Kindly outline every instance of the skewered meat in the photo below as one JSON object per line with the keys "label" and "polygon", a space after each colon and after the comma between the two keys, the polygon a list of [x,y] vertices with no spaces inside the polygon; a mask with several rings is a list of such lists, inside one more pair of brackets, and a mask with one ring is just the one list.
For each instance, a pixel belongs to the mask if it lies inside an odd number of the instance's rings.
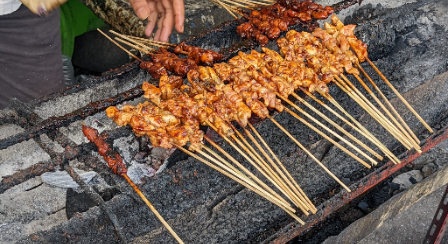
{"label": "skewered meat", "polygon": [[93,142],[98,148],[98,152],[104,158],[108,165],[113,171],[115,173],[121,176],[126,175],[127,173],[126,165],[124,163],[119,153],[110,148],[108,142],[107,144],[104,140],[108,137],[104,136],[100,136],[97,130],[91,127],[89,127],[83,124],[82,127],[83,134],[87,137],[89,141]]}
{"label": "skewered meat", "polygon": [[325,19],[335,11],[329,6],[324,7],[315,3],[308,1],[300,1],[280,0],[278,3],[264,7],[259,11],[255,10],[251,12],[248,22],[244,23],[237,27],[237,34],[244,38],[255,38],[263,47],[268,43],[269,39],[277,39],[280,35],[281,31],[286,31],[290,25],[301,23],[308,23],[315,19]]}
{"label": "skewered meat", "polygon": [[[263,47],[261,52],[252,51],[248,54],[241,52],[226,63],[214,64],[213,68],[201,66],[188,72],[187,77],[191,86],[184,85],[181,76],[169,76],[165,74],[160,77],[159,88],[146,82],[143,84],[144,96],[159,107],[155,107],[148,102],[135,106],[126,105],[119,109],[115,107],[108,108],[106,112],[117,124],[122,125],[130,124],[137,135],[147,135],[155,145],[163,147],[172,147],[173,144],[184,145],[189,141],[192,150],[200,150],[203,133],[199,129],[199,125],[213,125],[223,135],[230,136],[234,134],[228,123],[236,121],[244,127],[253,113],[262,119],[269,117],[269,109],[276,109],[281,112],[284,108],[277,96],[287,97],[300,87],[307,88],[311,92],[317,91],[327,93],[328,89],[326,84],[345,71],[356,75],[357,69],[353,68],[353,63],[359,62],[355,54],[349,50],[356,44],[361,47],[360,41],[351,36],[353,28],[349,26],[344,26],[332,17],[333,24],[326,24],[324,29],[316,29],[313,33],[290,31],[282,38],[277,41],[280,53],[271,50]],[[270,21],[276,25],[283,23],[270,18],[266,11],[252,12],[253,16],[259,17],[258,26]],[[312,11],[320,8],[315,5],[307,4]],[[164,58],[155,59],[161,63],[167,62]],[[277,12],[275,16],[279,17],[281,13]],[[250,24],[243,27],[250,29]],[[364,48],[359,53],[366,52]],[[173,55],[169,54],[167,59]]]}
{"label": "skewered meat", "polygon": [[213,65],[214,62],[219,61],[223,59],[223,55],[219,53],[209,50],[203,49],[185,44],[185,42],[183,42],[176,46],[174,50],[175,53],[184,53],[186,52],[189,58],[193,60],[197,64],[204,64],[209,66]]}

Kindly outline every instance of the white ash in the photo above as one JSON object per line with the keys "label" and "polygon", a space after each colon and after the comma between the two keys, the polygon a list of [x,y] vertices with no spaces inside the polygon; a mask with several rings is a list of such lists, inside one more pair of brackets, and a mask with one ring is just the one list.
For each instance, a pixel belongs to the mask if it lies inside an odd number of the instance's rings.
{"label": "white ash", "polygon": [[169,156],[175,151],[175,148],[171,149],[157,148],[150,146],[151,152],[146,158],[144,163],[139,163],[135,160],[131,160],[131,165],[128,169],[128,175],[134,183],[139,184],[143,183],[142,178],[147,177],[151,177],[161,172],[166,168],[168,161]]}
{"label": "white ash", "polygon": [[[79,186],[66,171],[56,171],[54,172],[47,172],[41,175],[42,182],[46,183],[50,185],[62,188],[70,188],[75,189],[75,190],[79,188]],[[75,169],[81,178],[88,184],[97,174],[95,171],[85,172],[81,170],[77,170]]]}
{"label": "white ash", "polygon": [[137,163],[136,161],[131,161],[132,165],[128,168],[127,174],[132,181],[136,184],[140,184],[143,183],[142,178],[145,177],[151,177],[155,175],[156,174],[156,170],[151,167],[151,166],[144,164]]}

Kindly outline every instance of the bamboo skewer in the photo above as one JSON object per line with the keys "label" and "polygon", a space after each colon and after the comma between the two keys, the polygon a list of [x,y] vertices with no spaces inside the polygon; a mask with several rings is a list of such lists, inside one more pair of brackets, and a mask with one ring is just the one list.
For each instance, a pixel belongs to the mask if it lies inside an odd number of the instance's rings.
{"label": "bamboo skewer", "polygon": [[[225,5],[235,13],[247,19],[249,18],[248,16],[244,14],[243,10],[235,6],[230,5],[226,4],[223,5]],[[247,7],[244,7],[252,11],[256,10],[255,9]],[[220,0],[215,0],[218,1]]]}
{"label": "bamboo skewer", "polygon": [[380,160],[383,160],[383,157],[377,153],[372,149],[366,145],[347,131],[340,126],[332,120],[315,108],[298,95],[294,93],[292,93],[293,96],[303,104],[309,108],[313,111],[340,131],[345,135],[369,152]]}
{"label": "bamboo skewer", "polygon": [[291,193],[289,189],[286,185],[275,173],[263,159],[246,141],[246,142],[248,146],[247,148],[236,136],[232,135],[232,139],[256,161],[261,168],[270,176],[272,181],[276,182],[279,187],[278,188],[282,193],[298,207],[301,205],[299,204]]}
{"label": "bamboo skewer", "polygon": [[[396,156],[373,135],[357,121],[355,122],[356,126],[340,114],[338,113],[330,107],[317,98],[308,91],[306,89],[300,88],[303,92],[314,100],[321,105],[348,125],[373,143],[387,156],[395,163],[400,163],[400,162]],[[340,110],[344,110],[343,112],[347,117],[352,120],[356,120],[352,117],[347,116],[347,112],[338,104],[339,105],[333,105],[338,108]],[[332,100],[323,94],[322,95],[322,96],[327,98],[331,103],[335,102],[337,101]]]}
{"label": "bamboo skewer", "polygon": [[399,136],[409,144],[411,148],[415,148],[419,153],[421,153],[421,149],[419,145],[411,138],[402,133],[398,128],[396,128],[392,122],[386,118],[386,116],[379,111],[359,90],[352,84],[348,80],[345,76],[341,76],[347,83],[347,84],[343,81],[341,80],[339,81],[349,89],[353,89],[351,90],[368,105],[379,117],[386,124]]}
{"label": "bamboo skewer", "polygon": [[148,54],[153,54],[149,51],[144,49],[137,46],[133,44],[123,40],[119,38],[115,37],[115,41],[116,40],[125,44],[129,46],[139,50]]}
{"label": "bamboo skewer", "polygon": [[272,4],[261,2],[254,1],[250,0],[226,0],[228,1],[238,3],[238,2],[248,4],[246,5],[251,5],[255,7],[261,7],[262,5],[267,6],[273,5]]}
{"label": "bamboo skewer", "polygon": [[[248,136],[267,160],[269,161],[274,168],[279,174],[278,180],[281,181],[282,185],[283,185],[285,190],[289,193],[290,197],[294,199],[294,201],[293,201],[296,205],[298,207],[305,213],[310,209],[303,201],[300,197],[296,195],[293,191],[294,186],[292,184],[288,179],[273,161],[267,154],[264,150],[253,137],[250,133],[250,132],[243,128]],[[237,131],[239,137],[242,138],[242,135],[232,126],[232,128]]]}
{"label": "bamboo skewer", "polygon": [[214,0],[208,0],[211,2],[221,6],[227,10],[237,21],[238,19],[238,18],[230,9],[225,6],[222,2]]}
{"label": "bamboo skewer", "polygon": [[135,37],[132,38],[138,39],[142,39],[147,41],[151,43],[155,43],[164,45],[169,46],[175,47],[178,45],[174,44],[173,44],[166,42],[157,41],[143,38]]}
{"label": "bamboo skewer", "polygon": [[292,111],[285,107],[285,110],[294,117],[300,121],[305,124],[314,131],[329,141],[334,145],[352,157],[357,161],[363,165],[367,168],[371,168],[371,166],[354,154],[347,149],[331,138],[312,125],[308,123],[308,122]]}
{"label": "bamboo skewer", "polygon": [[364,102],[378,117],[394,131],[395,131],[396,135],[399,136],[409,144],[411,148],[413,147],[417,149],[417,152],[420,148],[419,145],[411,138],[409,137],[405,134],[399,129],[382,113],[357,89],[355,88],[353,84],[352,85],[345,76],[342,76],[343,80],[339,81],[344,85],[350,90],[359,98],[364,101]]}
{"label": "bamboo skewer", "polygon": [[[226,136],[219,133],[216,127],[210,123],[206,122],[209,127],[218,132],[218,134],[236,150],[253,166],[267,179],[278,189],[286,196],[288,197],[288,196],[282,189],[268,174],[268,172],[265,172],[265,169],[263,169],[256,163],[245,153],[238,147]],[[251,157],[255,159],[251,152],[243,145],[243,150],[245,150]]]}
{"label": "bamboo skewer", "polygon": [[254,127],[249,123],[248,124],[251,129],[255,134],[257,137],[267,149],[275,160],[276,160],[278,164],[286,174],[291,182],[293,183],[295,187],[294,186],[293,190],[297,190],[296,194],[303,197],[304,202],[310,207],[310,211],[314,214],[318,211],[317,210],[314,205],[309,199],[306,195],[301,188],[290,174],[289,172],[281,162],[272,150]]}
{"label": "bamboo skewer", "polygon": [[[202,149],[204,149],[215,158],[215,159],[208,159],[213,162],[216,158],[218,160],[225,166],[221,167],[221,168],[228,171],[230,173],[234,174],[235,177],[239,177],[240,179],[245,181],[246,183],[251,185],[254,187],[260,187],[254,183],[249,177],[237,169],[223,158],[216,153],[212,150],[204,145],[202,145]],[[211,156],[207,155],[201,150],[202,151],[197,151],[197,153],[205,157],[209,157]]]}
{"label": "bamboo skewer", "polygon": [[253,4],[249,4],[245,5],[240,3],[229,0],[221,0],[219,1],[231,3],[234,5],[228,5],[231,7],[241,7],[246,8],[253,11],[254,10],[256,9],[250,7],[258,7],[258,5]]}
{"label": "bamboo skewer", "polygon": [[178,242],[182,244],[184,243],[149,201],[146,197],[134,183],[127,174],[127,170],[126,165],[123,160],[119,153],[110,148],[110,145],[104,141],[104,136],[99,134],[97,130],[82,123],[82,132],[87,139],[91,142],[95,144],[97,148],[99,153],[107,163],[108,167],[116,174],[124,178],[150,209],[159,220]]}
{"label": "bamboo skewer", "polygon": [[168,230],[171,234],[178,242],[179,243],[183,244],[184,243],[174,231],[170,226],[159,213],[155,208],[142,193],[138,188],[132,181],[128,176],[129,175],[125,174],[123,176],[128,182],[136,192],[146,204],[154,214],[162,223]]}
{"label": "bamboo skewer", "polygon": [[230,168],[234,166],[232,166],[218,155],[211,150],[210,152],[214,153],[215,155],[214,156],[223,160],[223,161],[219,162],[214,158],[207,154],[201,151],[196,152],[206,158],[212,162],[223,170],[228,172],[228,173],[233,175],[236,178],[250,186],[254,189],[256,189],[259,193],[259,195],[272,202],[282,206],[283,208],[281,209],[286,209],[292,212],[296,212],[295,211],[292,207],[288,205],[276,198],[271,195],[261,188],[239,170],[233,170]]}
{"label": "bamboo skewer", "polygon": [[370,89],[358,75],[354,74],[353,74],[355,77],[366,90],[367,92],[375,101],[392,121],[396,126],[402,133],[404,135],[408,138],[415,141],[415,143],[419,143],[418,139],[413,132],[409,128],[409,131],[404,128],[401,123],[398,122],[395,117],[390,112],[382,103],[374,93]]}
{"label": "bamboo skewer", "polygon": [[[133,40],[140,45],[150,49],[153,49],[144,45],[143,44],[143,43],[147,43],[147,44],[162,48],[166,48],[167,49],[171,47],[176,47],[177,45],[169,43],[157,41],[147,39],[138,37],[130,36],[126,36]],[[188,55],[188,52],[182,51],[179,52],[186,55]],[[156,51],[155,50],[155,49],[152,50]],[[137,42],[138,41],[140,42]]]}
{"label": "bamboo skewer", "polygon": [[320,92],[319,93],[329,101],[354,123],[357,127],[365,133],[369,135],[373,139],[378,142],[378,145],[382,145],[385,151],[386,151],[390,152],[389,157],[395,164],[402,162],[385,146],[373,135],[359,122],[344,109],[335,99],[328,94],[327,94]]}
{"label": "bamboo skewer", "polygon": [[132,53],[125,48],[123,47],[114,40],[107,35],[98,28],[97,27],[97,31],[98,31],[104,36],[107,38],[121,49],[127,53],[132,57],[139,61],[139,62],[143,62],[142,60]]}
{"label": "bamboo skewer", "polygon": [[[140,41],[140,42],[147,43],[151,45],[157,46],[158,45],[161,47],[167,48],[168,47],[174,47],[177,45],[165,42],[161,42],[148,39],[132,36],[128,36],[129,38]],[[156,43],[157,45],[155,45]]]}
{"label": "bamboo skewer", "polygon": [[311,210],[311,208],[308,204],[305,199],[301,198],[302,193],[299,193],[295,186],[285,174],[283,171],[288,171],[285,169],[282,171],[274,161],[267,154],[263,149],[259,143],[257,141],[247,129],[244,129],[249,138],[252,140],[257,147],[263,154],[268,160],[281,177],[287,184],[291,190],[294,195],[298,198],[303,205],[307,207],[307,210]]}
{"label": "bamboo skewer", "polygon": [[351,190],[341,181],[324,165],[316,158],[299,142],[284,128],[273,118],[270,117],[270,120],[279,128],[305,152],[327,173],[337,182],[345,189],[349,192],[351,192]]}
{"label": "bamboo skewer", "polygon": [[[110,32],[118,36],[119,36],[119,37],[131,42],[132,43],[143,47],[144,48],[145,48],[151,51],[155,51],[156,50],[152,48],[144,45],[142,43],[138,42],[135,40],[127,36],[116,32],[112,30],[109,30],[109,32]],[[147,52],[146,50],[143,52]],[[133,47],[136,48],[138,47]],[[116,37],[115,39],[117,39]],[[141,51],[143,51],[142,49]]]}
{"label": "bamboo skewer", "polygon": [[378,113],[374,112],[370,106],[362,99],[356,94],[349,89],[346,85],[344,85],[343,81],[337,77],[334,81],[335,84],[341,89],[345,92],[354,100],[366,111],[376,120],[392,135],[398,140],[409,150],[414,146],[407,140],[392,126],[382,119]]}
{"label": "bamboo skewer", "polygon": [[[249,189],[262,196],[260,191],[247,184],[243,181],[240,180],[229,173],[223,170],[217,166],[202,158],[187,150],[182,147],[175,145],[175,147],[182,151],[190,156],[191,156],[205,164],[221,173],[235,181]],[[292,217],[297,220],[300,224],[304,225],[305,223],[298,217],[294,214],[294,212],[289,210],[285,208],[276,201],[272,201],[272,203],[283,209],[286,212]]]}
{"label": "bamboo skewer", "polygon": [[206,136],[203,137],[214,147],[220,152],[223,154],[230,160],[239,168],[257,183],[261,186],[273,196],[283,203],[287,206],[289,207],[290,206],[285,200],[262,181],[246,168],[242,165],[230,155],[226,152],[218,145],[209,138]]}
{"label": "bamboo skewer", "polygon": [[359,63],[356,63],[357,67],[360,69],[364,76],[368,79],[371,84],[381,97],[395,115],[405,127],[406,129],[411,135],[418,144],[420,144],[420,141],[413,131],[411,130],[407,124],[403,119],[401,115],[398,113],[394,107],[375,83],[374,82],[371,78],[365,71]]}
{"label": "bamboo skewer", "polygon": [[[293,107],[299,111],[306,116],[315,123],[326,130],[331,134],[339,139],[369,160],[369,162],[370,160],[374,166],[378,163],[358,148],[335,132],[320,122],[303,110],[288,99],[279,94],[277,94],[277,95]],[[290,110],[285,107],[285,110],[306,125],[315,131],[326,136],[326,140],[328,138],[330,138],[313,126],[304,120],[299,116]],[[370,168],[371,166],[340,145],[338,143],[331,139],[331,142],[334,143],[338,144],[337,146],[353,157],[359,162],[365,166],[365,167]]]}
{"label": "bamboo skewer", "polygon": [[421,122],[428,130],[431,133],[433,133],[433,130],[431,128],[420,116],[412,107],[406,100],[395,88],[382,73],[374,64],[369,58],[365,58],[368,62],[385,82],[399,98],[408,108]]}
{"label": "bamboo skewer", "polygon": [[389,111],[381,102],[376,96],[360,78],[360,77],[355,74],[354,73],[355,78],[359,79],[358,80],[371,96],[378,104],[389,117],[392,121],[388,120],[386,116],[384,115],[372,104],[362,94],[344,75],[341,75],[341,76],[347,84],[365,100],[379,115],[383,117],[383,120],[389,123],[393,126],[406,138],[410,141],[412,141],[412,144],[417,144],[417,143],[414,139],[402,126]]}

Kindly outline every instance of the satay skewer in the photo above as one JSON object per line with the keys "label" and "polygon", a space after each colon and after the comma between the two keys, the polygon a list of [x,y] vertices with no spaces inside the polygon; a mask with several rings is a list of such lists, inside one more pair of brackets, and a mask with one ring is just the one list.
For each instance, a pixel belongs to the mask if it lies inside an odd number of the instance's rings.
{"label": "satay skewer", "polygon": [[[157,41],[152,40],[138,37],[133,36],[129,36],[125,35],[126,36],[129,38],[139,42],[141,46],[142,45],[145,43],[154,46],[167,49],[171,47],[176,47],[177,45],[169,43]],[[183,54],[188,55],[188,52],[182,51],[178,52]],[[150,47],[145,46],[145,47],[150,48]]]}
{"label": "satay skewer", "polygon": [[261,5],[263,5],[268,6],[273,4],[272,2],[268,3],[264,3],[263,1],[259,1],[247,0],[236,0],[234,1],[241,2],[245,2],[260,6]]}
{"label": "satay skewer", "polygon": [[[321,105],[330,112],[340,119],[345,123],[362,135],[377,146],[390,160],[394,161],[394,163],[398,163],[400,162],[392,152],[373,135],[368,131],[363,126],[356,122],[356,126],[351,122],[347,120],[347,119],[320,100],[304,88],[300,88],[305,94]],[[327,96],[327,99],[331,102],[335,102],[334,100],[332,101]],[[338,109],[343,108],[335,105]],[[354,120],[356,119],[348,117],[350,118],[348,119]],[[344,114],[348,113],[344,109],[345,113]]]}
{"label": "satay skewer", "polygon": [[[242,181],[225,171],[221,170],[221,168],[220,168],[206,160],[200,157],[184,148],[176,145],[174,146],[183,152],[196,159],[225,175],[235,181],[249,189],[260,195],[258,190],[254,188]],[[277,205],[277,206],[281,208],[302,225],[306,223],[291,211],[285,208],[281,205],[275,201],[271,203],[273,203]]]}
{"label": "satay skewer", "polygon": [[244,150],[252,157],[265,172],[269,175],[271,180],[275,182],[276,182],[279,187],[278,188],[282,193],[298,207],[301,205],[299,202],[297,202],[294,196],[287,186],[274,171],[263,159],[255,150],[251,145],[247,143],[246,146],[234,135],[230,137]]}
{"label": "satay skewer", "polygon": [[[274,202],[282,206],[282,209],[286,209],[292,212],[296,211],[288,205],[286,205],[282,202],[275,198],[271,195],[266,192],[257,185],[250,179],[240,171],[236,170],[237,169],[232,169],[233,166],[232,166],[218,155],[215,154],[215,158],[211,157],[211,156],[201,150],[195,152],[206,158],[217,165],[220,169],[227,172],[246,184],[252,187],[251,190],[253,189],[260,193],[259,195],[270,201],[274,203]],[[221,161],[222,162],[220,162],[215,159],[216,158]],[[218,172],[222,173],[224,172],[220,171]],[[214,151],[210,151],[208,152],[212,152]],[[220,160],[221,158],[223,161]]]}
{"label": "satay skewer", "polygon": [[397,135],[398,135],[408,142],[408,143],[420,153],[421,153],[421,149],[419,145],[409,136],[408,137],[406,133],[404,133],[400,130],[383,114],[360,92],[344,75],[341,75],[341,76],[343,80],[340,80],[341,83],[350,89],[370,107],[382,120],[383,121],[395,131]]}
{"label": "satay skewer", "polygon": [[227,6],[220,1],[214,0],[209,0],[209,1],[218,5],[219,5],[225,9],[237,20],[239,19]]}
{"label": "satay skewer", "polygon": [[388,121],[388,123],[395,127],[401,134],[415,145],[418,145],[417,141],[415,141],[414,137],[411,136],[395,118],[390,112],[381,102],[365,83],[362,80],[358,75],[354,74],[353,74],[355,77],[361,84],[366,90],[370,96],[374,99],[381,108],[389,117],[392,121],[388,120],[386,116],[384,115],[372,104],[365,97],[348,79],[348,78],[343,75],[341,75],[341,76],[346,83],[347,84],[352,88],[352,90],[359,94],[378,114],[382,117],[384,121]]}
{"label": "satay skewer", "polygon": [[303,196],[303,197],[305,201],[311,209],[311,211],[314,215],[317,211],[317,210],[314,205],[307,196],[285,167],[283,164],[265,141],[263,138],[253,126],[252,124],[248,123],[248,125],[253,132],[254,132],[257,137],[267,149],[283,170],[286,174],[295,187],[292,189],[298,190],[297,194]]}
{"label": "satay skewer", "polygon": [[[145,38],[143,38],[132,36],[128,36],[129,38],[137,40],[141,42],[150,44],[150,45],[157,44],[161,47],[167,48],[168,47],[175,47],[178,45],[165,42],[156,41]],[[153,45],[155,46],[157,45]]]}
{"label": "satay skewer", "polygon": [[[306,212],[311,209],[303,202],[303,201],[299,196],[295,194],[293,190],[294,186],[292,184],[278,167],[264,150],[247,130],[243,128],[245,132],[247,135],[256,146],[258,149],[268,161],[269,161],[276,171],[280,176],[281,177],[277,177],[278,182],[281,183],[284,188],[284,189],[292,199],[292,200],[296,205],[298,207],[303,211]],[[231,125],[234,130],[243,141],[247,142],[244,138],[233,125]],[[274,173],[275,175],[275,172],[271,169],[267,163],[266,162],[266,167],[269,167],[270,171]],[[246,144],[249,145],[249,143]]]}
{"label": "satay skewer", "polygon": [[375,65],[367,56],[366,59],[368,62],[372,67],[379,75],[391,89],[399,98],[418,119],[428,130],[430,133],[434,133],[432,129],[421,117],[407,101],[396,89],[390,82]]}
{"label": "satay skewer", "polygon": [[252,4],[246,3],[246,5],[242,4],[241,3],[230,0],[221,0],[219,1],[230,3],[234,5],[228,5],[228,6],[237,8],[239,7],[246,8],[253,11],[254,10],[256,9],[252,8],[253,7],[258,7],[259,5]]}
{"label": "satay skewer", "polygon": [[369,152],[380,160],[383,160],[383,157],[377,153],[372,149],[366,145],[347,131],[340,126],[332,120],[315,108],[298,95],[294,93],[291,94],[300,102],[317,114],[322,118],[340,131],[345,135]]}
{"label": "satay skewer", "polygon": [[251,157],[250,157],[245,153],[237,146],[226,136],[220,133],[216,127],[212,124],[210,122],[206,122],[208,127],[209,126],[214,130],[228,143],[236,150],[253,166],[267,179],[279,190],[286,196],[288,197],[288,195],[280,186],[275,180],[270,177],[272,177],[270,173],[264,171],[268,171],[258,163],[256,163],[251,159],[255,160],[255,156],[238,140],[239,144],[242,148],[242,149],[248,153]]}
{"label": "satay skewer", "polygon": [[159,213],[128,176],[126,167],[120,155],[109,147],[109,145],[104,142],[104,137],[101,137],[96,129],[86,126],[83,122],[82,127],[83,134],[87,137],[89,141],[93,142],[98,148],[99,153],[105,160],[110,168],[117,174],[121,176],[126,179],[126,180],[159,220],[177,241],[182,244],[184,243]]}
{"label": "satay skewer", "polygon": [[[241,8],[238,8],[238,7],[223,3],[225,4],[223,5],[225,5],[235,13],[247,19],[248,17]],[[255,9],[248,7],[244,7],[252,11],[256,10]],[[218,1],[220,0],[216,0]]]}
{"label": "satay skewer", "polygon": [[225,156],[231,161],[239,168],[263,188],[276,198],[281,202],[287,206],[289,206],[289,204],[279,195],[268,186],[251,172],[245,167],[224,150],[212,140],[206,136],[204,136],[204,139],[208,142],[221,153]]}
{"label": "satay skewer", "polygon": [[[289,196],[292,196],[290,191],[288,187],[285,183],[275,172],[263,158],[257,152],[249,143],[237,129],[230,124],[230,125],[241,140],[252,153],[258,160],[259,164],[263,166],[262,167],[266,169],[266,172],[269,172],[273,179],[277,181],[278,184],[282,186],[284,190],[288,193]],[[234,136],[232,136],[232,139],[238,143],[241,147],[244,147],[243,144],[238,142],[240,140]],[[262,153],[265,153],[263,149],[261,149]]]}
{"label": "satay skewer", "polygon": [[[428,130],[431,134],[433,131],[431,128],[420,116],[404,98],[395,88],[370,59],[368,57],[367,49],[367,45],[356,38],[353,33],[354,29],[350,30],[350,27],[348,30],[344,30],[344,35],[348,37],[349,35],[352,39],[352,41],[349,41],[350,48],[353,49],[358,57],[359,61],[363,62],[366,60],[370,65],[378,74],[392,90],[399,98],[408,108],[421,122]],[[345,27],[343,23],[338,19],[336,15],[333,15],[331,18],[334,26],[338,31]],[[361,66],[358,64],[359,68]]]}
{"label": "satay skewer", "polygon": [[258,8],[262,6],[268,6],[273,4],[271,4],[262,2],[258,2],[249,0],[228,0],[226,1],[231,1],[235,3],[242,3],[246,4],[250,6],[256,7]]}
{"label": "satay skewer", "polygon": [[115,37],[115,41],[116,40],[129,46],[139,50],[147,54],[153,54],[153,53],[147,50],[137,46],[133,44],[121,39],[117,37]]}
{"label": "satay skewer", "polygon": [[414,146],[402,135],[398,131],[395,127],[391,125],[382,119],[378,113],[374,111],[372,107],[367,103],[357,94],[340,79],[341,78],[335,77],[336,79],[333,80],[336,85],[347,94],[356,102],[377,121],[381,125],[393,136],[404,146],[409,150]]}
{"label": "satay skewer", "polygon": [[322,93],[320,90],[319,93],[320,94],[336,107],[340,111],[346,116],[361,130],[365,133],[371,136],[369,137],[371,138],[378,142],[378,145],[383,145],[381,146],[385,148],[383,149],[390,152],[389,157],[390,158],[394,158],[393,162],[396,164],[402,162],[385,146],[367,129],[351,115],[329,94],[327,93]]}
{"label": "satay skewer", "polygon": [[[335,132],[323,124],[296,105],[293,102],[279,94],[277,94],[277,95],[293,107],[303,114],[308,118],[318,125],[323,128],[331,134],[339,139],[359,153],[370,161],[374,165],[378,164],[377,163],[377,162],[358,148]],[[307,122],[290,110],[286,108],[285,109],[285,110],[296,118],[300,118],[299,120],[306,125],[312,129],[316,131],[320,134],[325,134]],[[363,160],[356,156],[345,148],[341,146],[338,143],[338,147],[342,149],[351,156],[355,156],[355,159],[366,167],[369,168],[372,167]],[[336,142],[333,139],[332,142]],[[325,137],[329,138],[328,136]]]}
{"label": "satay skewer", "polygon": [[405,138],[392,126],[391,126],[384,121],[382,119],[379,114],[373,111],[373,109],[362,99],[356,94],[349,89],[348,87],[343,84],[343,81],[336,77],[336,78],[337,79],[333,80],[336,85],[347,94],[355,101],[367,112],[379,123],[393,136],[404,146],[409,150],[414,146]]}
{"label": "satay skewer", "polygon": [[132,187],[145,203],[151,210],[154,214],[162,223],[179,243],[184,243],[177,235],[174,231],[155,208],[142,193],[138,188],[132,181],[128,176],[127,174],[123,175],[123,176],[128,182]]}
{"label": "satay skewer", "polygon": [[[274,171],[264,160],[248,142],[242,136],[237,130],[236,133],[242,138],[243,142],[238,139],[235,135],[230,136],[243,150],[247,152],[252,159],[263,169],[265,174],[269,176],[269,180],[273,183],[275,182],[278,189],[290,200],[298,207],[302,209],[303,204],[298,200],[288,187]],[[225,139],[224,135],[220,134],[216,128],[209,122],[209,126],[217,132]],[[306,215],[309,214],[305,211]]]}
{"label": "satay skewer", "polygon": [[139,62],[143,62],[143,60],[142,60],[135,55],[119,44],[114,40],[103,32],[98,28],[97,27],[97,31],[98,31],[104,36],[117,46],[121,49],[127,53],[132,57],[139,61]]}
{"label": "satay skewer", "polygon": [[292,140],[308,155],[328,174],[338,183],[346,190],[349,192],[351,192],[351,190],[341,181],[324,165],[313,155],[299,142],[282,126],[273,118],[270,117],[269,119],[279,128]]}
{"label": "satay skewer", "polygon": [[394,107],[383,93],[371,78],[362,67],[359,63],[356,63],[356,66],[360,69],[364,76],[368,79],[371,84],[381,97],[389,108],[405,127],[406,129],[411,135],[418,144],[420,144],[420,141],[413,131],[410,128],[407,123],[403,120],[402,116],[398,113]]}
{"label": "satay skewer", "polygon": [[[283,170],[279,168],[279,167],[267,154],[261,146],[257,141],[247,129],[243,128],[248,137],[250,138],[260,151],[264,152],[263,154],[282,178],[288,185],[292,192],[304,206],[306,206],[308,210],[312,211],[312,208],[306,200],[299,191],[296,187],[292,182],[286,175],[287,171],[283,166]],[[278,164],[281,165],[281,163]],[[265,147],[267,146],[266,144]]]}
{"label": "satay skewer", "polygon": [[329,141],[334,145],[352,157],[357,161],[363,165],[367,168],[371,168],[371,166],[354,154],[327,135],[312,125],[295,113],[289,109],[285,107],[285,111],[303,123],[308,125],[308,127]]}
{"label": "satay skewer", "polygon": [[[124,39],[132,43],[140,46],[154,52],[156,50],[143,44],[127,36],[116,32],[112,30],[110,30],[108,31],[118,36],[119,37]],[[147,53],[147,51],[142,50],[136,47],[133,48],[136,48]],[[116,37],[115,39],[117,39]]]}
{"label": "satay skewer", "polygon": [[375,101],[388,116],[397,127],[404,135],[410,139],[414,140],[418,145],[420,142],[413,132],[412,132],[405,122],[404,124],[406,128],[407,129],[404,128],[402,124],[397,121],[397,120],[385,106],[365,83],[358,75],[354,74],[353,74],[358,81],[364,88],[367,92]]}

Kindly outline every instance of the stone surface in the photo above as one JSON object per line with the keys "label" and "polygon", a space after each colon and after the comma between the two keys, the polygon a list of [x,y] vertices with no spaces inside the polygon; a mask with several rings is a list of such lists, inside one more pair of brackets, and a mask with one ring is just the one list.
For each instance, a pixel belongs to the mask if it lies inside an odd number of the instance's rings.
{"label": "stone surface", "polygon": [[[413,244],[422,243],[440,201],[448,183],[448,165],[444,169],[421,182],[410,189],[396,196],[368,215],[350,225],[341,234],[327,239],[323,244],[356,243],[362,244],[379,243],[402,243]],[[445,237],[441,243],[445,243],[448,239]]]}
{"label": "stone surface", "polygon": [[43,162],[50,159],[50,157],[34,140],[30,140],[20,143],[16,144],[6,149],[0,150],[0,166],[1,168],[0,173],[0,177],[10,175],[15,173],[16,171],[27,168],[39,162]]}
{"label": "stone surface", "polygon": [[48,230],[57,225],[67,221],[63,209],[65,206],[65,189],[53,187],[46,184],[40,184],[36,188],[26,189],[29,187],[20,187],[26,191],[11,191],[0,195],[0,243],[12,243],[33,233],[44,230]]}
{"label": "stone surface", "polygon": [[426,178],[427,177],[433,173],[435,172],[436,168],[436,166],[432,163],[428,163],[430,164],[425,165],[422,169],[421,171],[423,176],[424,177]]}
{"label": "stone surface", "polygon": [[3,139],[13,135],[24,131],[24,129],[19,126],[11,124],[5,124],[0,126],[0,139]]}
{"label": "stone surface", "polygon": [[403,190],[408,189],[414,185],[414,184],[423,180],[424,176],[423,176],[421,171],[417,170],[414,170],[401,174],[394,178],[392,182],[400,185],[400,190]]}

